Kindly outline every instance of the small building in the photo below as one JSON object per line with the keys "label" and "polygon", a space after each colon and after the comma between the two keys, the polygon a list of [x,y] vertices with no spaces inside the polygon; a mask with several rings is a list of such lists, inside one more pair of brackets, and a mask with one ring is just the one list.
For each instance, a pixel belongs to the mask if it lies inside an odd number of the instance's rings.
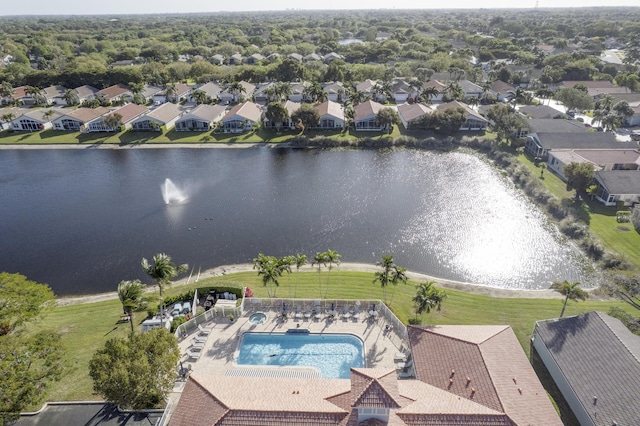
{"label": "small building", "polygon": [[425,95],[422,95],[423,100],[431,102],[442,102],[443,97],[446,91],[446,85],[437,80],[431,80],[423,84],[423,94],[426,89],[434,87],[438,93],[428,99]]}
{"label": "small building", "polygon": [[265,59],[266,58],[262,55],[258,53],[255,53],[246,58],[246,63],[252,65],[253,65]]}
{"label": "small building", "polygon": [[95,96],[102,101],[109,102],[116,102],[120,101],[131,102],[133,99],[133,95],[130,91],[127,85],[120,83],[108,87],[97,92]]}
{"label": "small building", "polygon": [[276,122],[272,122],[265,118],[264,121],[264,126],[267,128],[284,128],[295,129],[295,124],[291,118],[294,112],[298,110],[301,106],[301,103],[291,101],[287,100],[283,106],[287,110],[288,116],[287,120],[282,123],[278,123],[279,127]]}
{"label": "small building", "polygon": [[156,317],[143,321],[141,325],[141,331],[146,332],[152,329],[164,327],[168,330],[170,330],[173,319],[172,317],[165,318],[163,321],[158,317]]}
{"label": "small building", "polygon": [[226,112],[226,108],[221,105],[207,105],[203,104],[198,106],[188,113],[178,119],[175,124],[175,131],[194,131],[199,132],[212,130],[216,123],[220,121]]}
{"label": "small building", "polygon": [[86,131],[86,125],[90,122],[110,112],[107,108],[103,107],[93,108],[88,108],[83,107],[70,111],[52,121],[53,127],[54,130],[67,131]]}
{"label": "small building", "polygon": [[633,334],[618,320],[600,312],[590,312],[578,316],[538,321],[533,331],[533,346],[580,424],[597,426],[628,425],[638,424],[640,409],[640,400],[637,396],[638,386],[640,379],[640,337]]}
{"label": "small building", "polygon": [[[627,149],[632,150],[637,148],[637,144],[633,142],[620,142],[616,141],[615,134],[608,132],[564,132],[560,133],[543,131],[530,133],[527,137],[525,144],[525,150],[534,156],[547,160],[549,151],[554,150],[599,149]],[[563,120],[548,120],[552,122],[561,121]]]}
{"label": "small building", "polygon": [[178,105],[171,103],[166,103],[133,120],[131,124],[132,130],[143,131],[155,131],[160,132],[164,126],[166,131],[170,130],[175,127],[175,123],[181,115],[182,111]]}
{"label": "small building", "polygon": [[243,60],[243,58],[241,54],[240,53],[236,53],[232,55],[231,55],[229,59],[229,65],[238,65],[242,64]]}
{"label": "small building", "polygon": [[445,111],[449,109],[460,108],[465,111],[465,122],[461,126],[459,130],[466,131],[479,131],[486,130],[489,121],[483,117],[477,112],[475,111],[466,104],[458,101],[452,101],[447,103],[437,105],[436,109],[438,110]]}
{"label": "small building", "polygon": [[640,153],[638,150],[618,149],[594,149],[592,150],[553,150],[548,152],[547,168],[554,172],[561,178],[566,181],[564,174],[564,167],[571,163],[588,163],[593,165],[595,171],[608,171],[612,170],[631,171],[637,171],[640,167]]}
{"label": "small building", "polygon": [[[219,98],[219,94],[220,94],[222,90],[220,86],[213,82],[209,82],[201,86],[194,90],[199,90],[205,93],[208,101],[212,101]],[[193,102],[193,95],[191,98]]]}
{"label": "small building", "polygon": [[65,93],[67,89],[65,87],[58,85],[54,86],[45,87],[42,91],[43,95],[46,101],[46,104],[51,105],[66,106],[67,103],[64,97]]}
{"label": "small building", "polygon": [[397,108],[399,117],[405,129],[411,128],[411,123],[415,120],[425,116],[425,115],[429,115],[434,111],[429,106],[423,103],[417,103],[411,104],[405,103],[397,106]]}
{"label": "small building", "polygon": [[287,55],[287,58],[294,60],[298,62],[302,62],[303,60],[303,56],[297,53],[292,53]]}
{"label": "small building", "polygon": [[369,100],[355,106],[354,109],[355,110],[354,123],[356,131],[382,131],[383,127],[377,124],[375,120],[377,113],[385,106],[371,100]]}
{"label": "small building", "polygon": [[244,102],[233,107],[221,120],[222,128],[225,133],[236,133],[251,130],[259,126],[262,115],[262,110],[260,106],[252,102]]}
{"label": "small building", "polygon": [[225,58],[223,55],[219,54],[214,54],[210,59],[211,63],[215,65],[223,65],[225,60]]}
{"label": "small building", "polygon": [[344,87],[344,85],[340,82],[331,82],[323,85],[323,89],[327,94],[327,99],[334,102],[341,102],[346,98],[347,92]]}
{"label": "small building", "polygon": [[305,95],[308,84],[305,82],[295,82],[290,84],[292,90],[289,96],[289,100],[293,102],[302,102],[306,99]]}
{"label": "small building", "polygon": [[[85,126],[87,132],[117,132],[123,129],[130,129],[134,120],[149,110],[144,106],[131,103],[116,109],[95,119],[88,122]],[[116,115],[116,114],[120,116],[119,125],[115,126],[111,126],[105,122],[105,118],[112,115]]]}
{"label": "small building", "polygon": [[52,121],[60,117],[61,115],[58,111],[54,110],[37,109],[35,110],[21,110],[25,112],[15,118],[10,123],[10,128],[15,131],[28,131],[30,132],[44,130],[52,128]]}
{"label": "small building", "polygon": [[524,105],[517,107],[519,113],[530,119],[566,119],[567,117],[565,114],[547,105]]}
{"label": "small building", "polygon": [[74,90],[78,99],[78,101],[81,105],[85,101],[89,101],[95,99],[99,89],[89,85],[85,85],[75,88]]}
{"label": "small building", "polygon": [[141,93],[139,94],[142,99],[145,102],[143,103],[152,102],[154,96],[162,91],[162,88],[158,86],[150,85],[146,84],[148,85],[145,85]]}
{"label": "small building", "polygon": [[248,82],[244,81],[239,82],[243,89],[243,91],[235,91],[228,87],[218,95],[222,104],[228,104],[240,102],[241,98],[247,99],[252,96],[256,88],[256,86]]}
{"label": "small building", "polygon": [[343,106],[339,103],[328,100],[316,106],[320,117],[319,122],[319,128],[324,129],[341,129],[345,127],[346,123]]}
{"label": "small building", "polygon": [[596,172],[594,177],[597,185],[597,194],[596,198],[601,202],[607,206],[615,206],[619,201],[624,203],[625,206],[630,206],[640,202],[640,171],[637,170],[633,171],[610,170],[608,171],[600,171]]}
{"label": "small building", "polygon": [[509,100],[516,88],[510,84],[504,82],[500,80],[496,80],[491,84],[490,89],[491,93],[495,96],[498,102],[504,102]]}

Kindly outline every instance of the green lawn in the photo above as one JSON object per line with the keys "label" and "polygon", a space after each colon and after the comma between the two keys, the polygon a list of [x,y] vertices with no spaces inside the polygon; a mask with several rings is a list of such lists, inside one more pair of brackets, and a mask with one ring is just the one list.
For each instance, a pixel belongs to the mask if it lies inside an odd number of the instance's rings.
{"label": "green lawn", "polygon": [[[616,219],[616,207],[606,207],[596,200],[574,201],[575,191],[567,191],[566,184],[556,175],[546,170],[542,181],[549,191],[559,198],[571,200],[577,215],[589,225],[591,230],[601,241],[607,249],[622,254],[632,264],[640,269],[640,234],[634,230],[633,225],[629,223],[618,223]],[[534,175],[539,177],[541,168],[536,166],[526,155],[522,154],[518,156],[520,162],[532,171]]]}
{"label": "green lawn", "polygon": [[[92,355],[110,337],[127,335],[130,325],[126,323],[118,323],[121,307],[119,301],[111,300],[103,302],[57,307],[50,311],[36,326],[61,333],[66,351],[67,368],[61,381],[54,384],[48,393],[47,400],[79,400],[98,399],[92,392],[92,384],[88,374],[88,363]],[[494,298],[447,289],[448,297],[445,301],[441,312],[423,316],[423,323],[438,324],[507,324],[512,326],[525,352],[529,354],[529,338],[536,320],[557,317],[561,309],[562,301],[558,299],[512,299]],[[382,291],[379,285],[372,284],[373,274],[338,270],[331,271],[328,298],[353,299],[382,299]],[[208,278],[196,284],[170,288],[166,295],[178,294],[194,287],[213,284],[250,287],[256,297],[267,297],[267,293],[255,271]],[[391,307],[398,317],[406,323],[413,316],[411,299],[415,293],[415,282],[410,282],[406,285],[400,284],[396,288]],[[566,315],[573,315],[594,310],[608,311],[611,306],[618,306],[632,313],[634,309],[620,301],[589,301],[579,303],[569,302]],[[305,298],[319,298],[320,293],[317,272],[305,272],[300,274],[297,296]],[[287,277],[283,277],[277,292],[278,297],[294,296],[295,273],[292,273],[290,286]],[[146,313],[139,313],[134,320],[137,328],[142,321]],[[321,277],[324,285],[328,273],[322,272]],[[388,289],[389,299],[393,289]]]}

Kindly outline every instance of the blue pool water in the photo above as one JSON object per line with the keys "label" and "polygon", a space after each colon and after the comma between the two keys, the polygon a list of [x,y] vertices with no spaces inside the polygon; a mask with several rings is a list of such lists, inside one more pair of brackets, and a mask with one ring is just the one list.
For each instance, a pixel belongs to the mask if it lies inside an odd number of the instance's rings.
{"label": "blue pool water", "polygon": [[314,367],[319,369],[323,378],[336,378],[349,379],[351,367],[364,367],[364,346],[362,340],[355,336],[346,334],[258,333],[245,333],[241,342],[238,357],[237,364],[242,365],[289,366],[297,366]]}

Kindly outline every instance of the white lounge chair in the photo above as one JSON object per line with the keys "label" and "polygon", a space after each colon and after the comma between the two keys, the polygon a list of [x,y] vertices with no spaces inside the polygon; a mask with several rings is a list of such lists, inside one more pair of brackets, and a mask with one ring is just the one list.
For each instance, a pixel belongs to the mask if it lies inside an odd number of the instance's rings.
{"label": "white lounge chair", "polygon": [[350,311],[349,310],[349,306],[347,305],[345,305],[343,310],[342,317],[346,319],[349,319],[351,316],[352,315]]}
{"label": "white lounge chair", "polygon": [[207,341],[208,337],[209,336],[201,336],[197,335],[193,337],[193,342],[204,343]]}
{"label": "white lounge chair", "polygon": [[191,340],[191,347],[196,348],[202,348],[205,346],[205,342],[197,340],[195,338]]}
{"label": "white lounge chair", "polygon": [[413,360],[409,359],[411,360],[409,360],[405,362],[400,362],[396,363],[396,369],[402,370],[412,366],[413,364]]}
{"label": "white lounge chair", "polygon": [[199,323],[198,328],[201,334],[205,334],[206,335],[211,333],[213,329],[213,327],[205,327],[200,324]]}
{"label": "white lounge chair", "polygon": [[311,318],[312,314],[310,306],[306,305],[308,306],[305,306],[305,310],[304,317],[307,319]]}
{"label": "white lounge chair", "polygon": [[188,358],[197,360],[202,355],[202,351],[201,350],[197,350],[187,349],[188,350],[184,353],[188,356]]}
{"label": "white lounge chair", "polygon": [[296,306],[296,308],[295,315],[294,315],[296,319],[302,318],[303,316],[303,312],[302,314],[300,306]]}
{"label": "white lounge chair", "polygon": [[357,305],[354,310],[353,318],[357,321],[360,317],[360,313],[359,308]]}

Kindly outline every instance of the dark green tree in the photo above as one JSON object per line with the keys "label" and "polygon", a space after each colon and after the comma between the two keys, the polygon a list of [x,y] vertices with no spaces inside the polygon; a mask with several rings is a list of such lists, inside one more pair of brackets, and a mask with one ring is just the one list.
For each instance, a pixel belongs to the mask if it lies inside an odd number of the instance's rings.
{"label": "dark green tree", "polygon": [[118,297],[122,305],[124,313],[128,315],[131,328],[131,333],[134,333],[134,314],[135,310],[139,309],[142,303],[144,285],[138,280],[130,280],[128,281],[121,281],[118,286],[117,291]]}
{"label": "dark green tree", "polygon": [[146,258],[142,258],[141,265],[146,274],[155,281],[159,288],[159,294],[160,298],[159,305],[161,317],[161,324],[163,324],[164,313],[163,310],[163,289],[171,285],[171,280],[189,269],[187,264],[175,265],[172,260],[171,257],[163,253],[159,253],[154,256],[151,263],[148,262]]}
{"label": "dark green tree", "polygon": [[592,164],[587,162],[583,163],[572,162],[566,165],[563,171],[567,181],[567,187],[576,191],[575,197],[577,201],[580,197],[580,193],[585,192],[591,184],[594,178],[594,169]]}
{"label": "dark green tree", "polygon": [[45,284],[41,284],[28,280],[25,276],[18,274],[3,273],[0,273],[0,336],[6,335],[16,331],[16,329],[25,323],[38,317],[43,310],[51,307],[54,302],[54,292]]}
{"label": "dark green tree", "polygon": [[283,122],[285,122],[289,117],[288,111],[281,103],[277,102],[272,102],[267,105],[267,109],[265,113],[265,117],[270,121],[274,123],[277,131],[279,133]]}
{"label": "dark green tree", "polygon": [[378,111],[375,117],[376,124],[385,130],[391,131],[393,125],[400,125],[400,119],[397,112],[390,108],[383,108]]}
{"label": "dark green tree", "polygon": [[294,123],[299,123],[296,125],[302,125],[301,133],[306,129],[310,128],[314,128],[318,126],[320,120],[320,116],[318,111],[313,105],[307,104],[302,104],[299,109],[294,112],[291,117]]}

